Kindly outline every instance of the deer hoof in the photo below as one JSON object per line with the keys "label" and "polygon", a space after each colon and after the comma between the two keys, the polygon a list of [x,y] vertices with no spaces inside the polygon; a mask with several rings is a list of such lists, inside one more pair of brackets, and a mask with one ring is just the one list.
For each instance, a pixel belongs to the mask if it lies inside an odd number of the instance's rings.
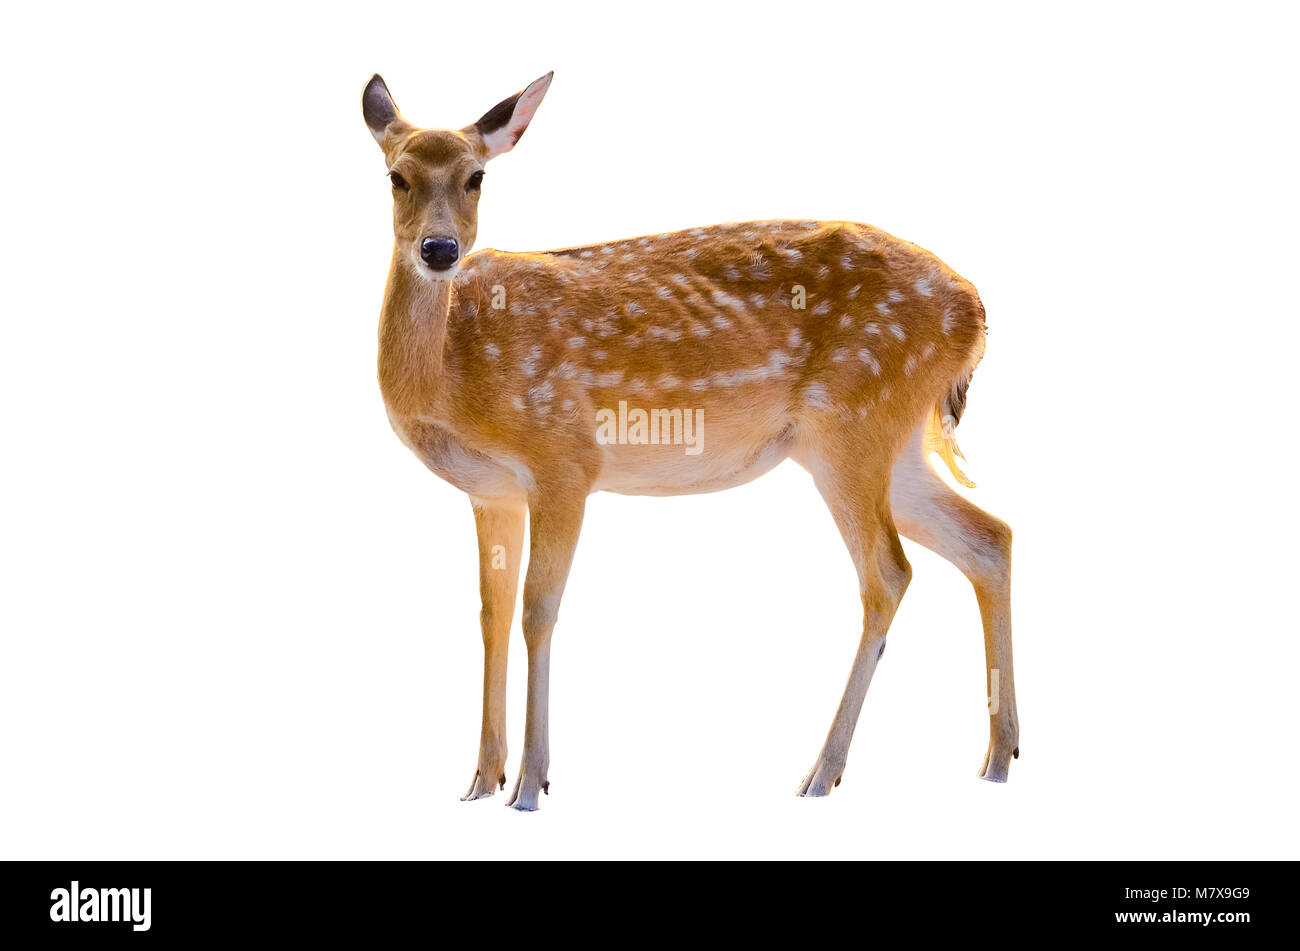
{"label": "deer hoof", "polygon": [[[461,801],[470,801],[488,797],[494,794],[496,790],[496,784],[487,779],[485,775],[481,769],[476,771],[474,778],[468,791],[461,797]],[[504,778],[503,776],[501,788],[504,788]]]}
{"label": "deer hoof", "polygon": [[797,793],[800,797],[814,798],[827,796],[834,787],[839,785],[842,778],[841,771],[819,761],[804,780]]}

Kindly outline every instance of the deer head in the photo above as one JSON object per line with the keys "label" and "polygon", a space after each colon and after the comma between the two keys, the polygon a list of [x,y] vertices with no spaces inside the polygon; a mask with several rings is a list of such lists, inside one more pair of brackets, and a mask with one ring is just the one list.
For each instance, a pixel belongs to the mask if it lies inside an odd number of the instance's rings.
{"label": "deer head", "polygon": [[474,245],[477,227],[477,211],[486,162],[511,150],[528,126],[554,75],[550,72],[521,91],[497,104],[476,122],[459,130],[424,130],[411,125],[401,116],[382,77],[376,74],[365,87],[362,99],[363,117],[385,156],[394,197],[394,230],[399,259],[425,280],[447,280],[454,276],[460,262]]}

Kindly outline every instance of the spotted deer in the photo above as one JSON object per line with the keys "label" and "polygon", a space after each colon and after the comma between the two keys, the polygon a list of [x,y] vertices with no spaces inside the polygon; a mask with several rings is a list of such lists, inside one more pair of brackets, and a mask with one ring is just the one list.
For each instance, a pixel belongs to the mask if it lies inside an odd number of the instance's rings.
{"label": "spotted deer", "polygon": [[[741,485],[791,458],[809,471],[855,561],[864,615],[862,635],[843,696],[820,754],[797,792],[822,797],[839,784],[857,719],[911,571],[899,532],[953,562],[973,583],[983,620],[990,703],[990,742],[979,776],[1002,783],[1018,750],[1010,619],[1010,529],[948,487],[927,462],[936,452],[964,485],[954,434],[985,341],[984,309],[973,287],[928,252],[870,226],[838,221],[750,221],[535,253],[473,252],[485,165],[517,144],[552,82],[549,73],[460,130],[421,130],[403,119],[380,75],[363,92],[363,117],[383,152],[392,186],[395,244],[380,318],[378,376],[391,426],[426,467],[470,496],[477,526],[485,665],[480,752],[466,801],[505,789],[507,651],[527,521],[530,542],[521,621],[529,660],[523,758],[508,806],[531,811],[549,788],[548,682],[551,639],[589,495],[596,491],[662,496],[713,491]],[[685,407],[682,422],[669,414],[667,439],[646,432],[646,407]],[[693,419],[696,453],[686,452],[677,434]]]}

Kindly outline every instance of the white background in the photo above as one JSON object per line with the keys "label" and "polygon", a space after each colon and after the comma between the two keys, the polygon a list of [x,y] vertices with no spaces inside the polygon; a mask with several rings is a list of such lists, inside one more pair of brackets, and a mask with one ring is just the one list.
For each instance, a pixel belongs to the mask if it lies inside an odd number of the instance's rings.
{"label": "white background", "polygon": [[[19,7],[8,12],[3,47],[3,510],[0,688],[0,856],[8,858],[423,857],[1298,857],[1295,566],[1296,151],[1292,14],[1283,5],[1029,4],[420,4]],[[843,783],[826,801],[793,796],[831,721],[861,629],[852,565],[806,473],[790,464],[732,493],[670,500],[593,496],[553,647],[551,792],[535,815],[459,800],[475,771],[482,667],[473,522],[466,498],[427,472],[390,433],[375,380],[376,321],[391,248],[390,187],[358,106],[363,83],[380,70],[408,119],[458,128],[550,68],[557,78],[524,140],[491,168],[481,204],[480,247],[533,250],[743,218],[818,217],[867,221],[933,250],[980,288],[992,329],[961,431],[977,502],[1015,527],[1015,651],[1023,750],[1005,787],[976,781],[987,738],[980,620],[970,587],[952,566],[909,544],[915,575],[867,700]],[[522,749],[524,646],[516,625],[510,679],[510,784]]]}

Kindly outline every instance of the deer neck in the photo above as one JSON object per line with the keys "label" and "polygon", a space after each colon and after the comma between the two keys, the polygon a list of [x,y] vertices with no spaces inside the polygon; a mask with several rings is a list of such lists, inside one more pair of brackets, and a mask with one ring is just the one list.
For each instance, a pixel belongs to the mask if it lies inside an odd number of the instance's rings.
{"label": "deer neck", "polygon": [[441,416],[452,389],[446,373],[449,317],[453,294],[451,281],[431,281],[411,273],[409,263],[395,250],[381,313],[379,332],[379,383],[389,411],[399,416]]}

